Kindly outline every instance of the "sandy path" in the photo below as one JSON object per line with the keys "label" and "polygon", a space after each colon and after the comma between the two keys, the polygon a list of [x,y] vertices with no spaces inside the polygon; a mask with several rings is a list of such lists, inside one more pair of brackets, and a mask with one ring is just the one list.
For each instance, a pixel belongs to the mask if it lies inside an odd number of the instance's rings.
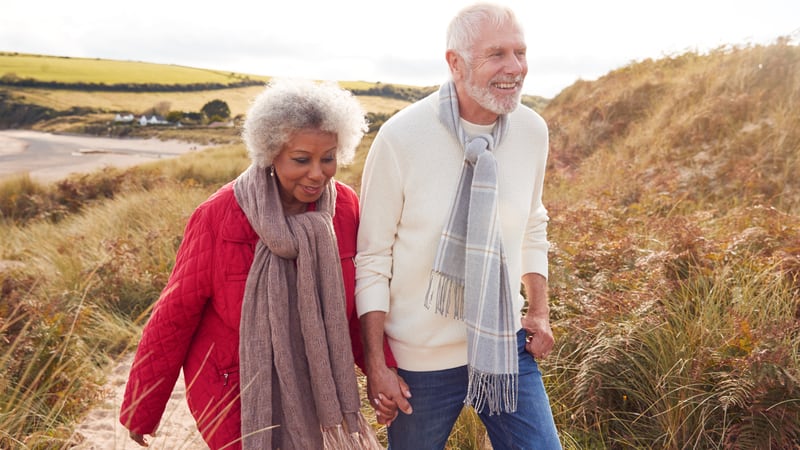
{"label": "sandy path", "polygon": [[[128,437],[128,432],[119,422],[120,405],[124,394],[125,385],[132,361],[132,354],[113,369],[104,388],[105,398],[75,427],[74,442],[82,442],[73,448],[77,450],[97,450],[138,449],[142,448]],[[187,450],[208,449],[200,436],[185,400],[185,385],[182,374],[170,398],[156,438],[148,437],[151,449]]]}

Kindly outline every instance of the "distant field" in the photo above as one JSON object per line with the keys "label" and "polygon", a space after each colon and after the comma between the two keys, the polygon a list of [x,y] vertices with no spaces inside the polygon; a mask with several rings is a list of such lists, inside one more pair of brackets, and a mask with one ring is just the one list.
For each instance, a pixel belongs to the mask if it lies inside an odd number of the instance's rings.
{"label": "distant field", "polygon": [[[132,84],[176,84],[233,83],[247,78],[267,82],[271,77],[141,62],[35,55],[0,52],[0,77],[12,77],[64,83]],[[112,112],[128,112],[139,114],[160,104],[169,103],[169,109],[190,112],[199,111],[205,103],[217,99],[223,100],[229,105],[232,115],[244,114],[253,98],[262,90],[263,85],[237,88],[184,92],[118,92],[14,87],[8,89],[12,96],[21,102],[40,105],[58,110],[65,110],[75,107],[85,107]],[[408,105],[408,101],[376,96],[358,96],[364,108],[369,112],[390,114]],[[367,90],[376,84],[360,81],[345,81],[338,83],[345,88]]]}
{"label": "distant field", "polygon": [[240,81],[246,78],[267,81],[269,77],[172,65],[157,64],[141,62],[83,58],[62,57],[8,53],[0,53],[0,77],[13,76],[23,79],[30,79],[68,83],[139,84],[179,84],[218,83],[227,84]]}
{"label": "distant field", "polygon": [[[254,97],[264,89],[260,86],[189,92],[97,92],[28,88],[14,88],[10,94],[20,102],[36,104],[62,111],[77,106],[112,112],[128,112],[139,114],[159,104],[168,103],[170,110],[193,112],[199,111],[203,105],[212,100],[219,99],[224,101],[230,106],[232,116],[245,113]],[[365,110],[369,112],[390,114],[408,105],[409,101],[375,96],[357,96]]]}

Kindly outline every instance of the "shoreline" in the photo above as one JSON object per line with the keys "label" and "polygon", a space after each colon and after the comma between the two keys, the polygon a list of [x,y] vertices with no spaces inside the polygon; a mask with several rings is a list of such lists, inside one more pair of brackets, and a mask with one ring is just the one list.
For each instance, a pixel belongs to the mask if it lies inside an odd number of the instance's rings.
{"label": "shoreline", "polygon": [[114,138],[67,134],[63,135],[29,130],[0,130],[0,182],[27,173],[33,181],[50,183],[62,180],[73,174],[84,174],[99,170],[105,167],[126,168],[163,158],[169,158],[211,147],[186,141],[172,140],[162,141],[156,138]]}

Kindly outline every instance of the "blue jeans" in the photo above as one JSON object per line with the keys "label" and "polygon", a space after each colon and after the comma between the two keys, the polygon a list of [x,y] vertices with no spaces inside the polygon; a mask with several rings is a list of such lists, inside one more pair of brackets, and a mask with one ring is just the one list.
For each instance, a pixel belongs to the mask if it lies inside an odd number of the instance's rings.
{"label": "blue jeans", "polygon": [[[468,381],[467,366],[455,368],[428,372],[415,372],[398,369],[399,373],[410,387],[412,396],[409,400],[414,412],[408,416],[401,411],[388,430],[389,450],[442,450],[464,405],[466,395]],[[494,450],[516,449],[548,450],[561,448],[551,409],[538,366],[533,357],[525,351],[525,330],[520,330],[517,335],[519,359],[519,394],[517,411],[511,414],[503,413],[489,416],[488,411],[478,414],[486,428]]]}

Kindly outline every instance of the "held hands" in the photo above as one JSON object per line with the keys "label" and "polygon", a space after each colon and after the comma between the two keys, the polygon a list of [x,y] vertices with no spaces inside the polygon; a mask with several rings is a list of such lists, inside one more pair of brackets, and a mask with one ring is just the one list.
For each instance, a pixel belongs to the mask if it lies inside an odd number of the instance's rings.
{"label": "held hands", "polygon": [[527,352],[537,359],[543,359],[547,357],[553,349],[554,343],[554,339],[549,320],[549,314],[535,314],[531,313],[525,315],[521,320],[522,327],[526,330],[527,336],[525,348]]}
{"label": "held hands", "polygon": [[407,399],[411,397],[411,393],[408,386],[402,378],[397,374],[395,370],[384,366],[383,368],[370,372],[367,377],[367,392],[370,403],[375,410],[378,423],[386,425],[388,427],[397,416],[399,410],[408,415],[412,413],[412,408]]}

